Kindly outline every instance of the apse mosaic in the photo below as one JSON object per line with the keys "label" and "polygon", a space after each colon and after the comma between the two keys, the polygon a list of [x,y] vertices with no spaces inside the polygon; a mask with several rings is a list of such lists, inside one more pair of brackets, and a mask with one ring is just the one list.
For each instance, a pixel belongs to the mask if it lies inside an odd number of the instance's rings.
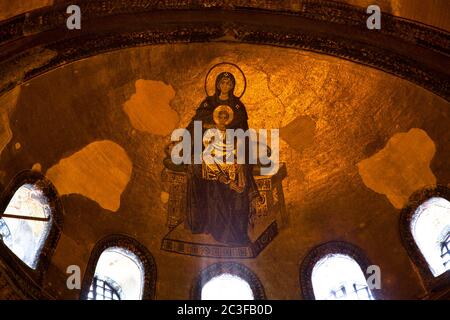
{"label": "apse mosaic", "polygon": [[[278,133],[272,141],[272,148],[268,147],[265,130],[261,136],[249,127],[246,106],[240,99],[245,93],[247,85],[245,74],[236,64],[222,62],[213,66],[207,73],[205,80],[205,91],[206,97],[200,104],[180,140],[173,142],[166,148],[164,179],[170,186],[168,198],[167,223],[169,231],[162,241],[162,250],[194,256],[222,258],[255,258],[278,234],[278,225],[286,224],[287,218],[282,182],[286,175],[286,166],[278,164]],[[244,134],[243,138],[238,136],[232,136],[237,132]],[[177,161],[176,156],[181,157],[183,161]]]}

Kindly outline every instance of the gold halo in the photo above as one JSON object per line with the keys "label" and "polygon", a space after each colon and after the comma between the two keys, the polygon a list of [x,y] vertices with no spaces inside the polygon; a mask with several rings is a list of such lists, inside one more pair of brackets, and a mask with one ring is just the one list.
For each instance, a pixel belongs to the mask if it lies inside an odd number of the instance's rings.
{"label": "gold halo", "polygon": [[228,113],[229,117],[228,121],[224,124],[227,125],[232,122],[232,121],[234,117],[234,113],[231,107],[230,107],[226,105],[220,105],[216,107],[213,112],[213,119],[216,124],[220,123],[219,122],[218,115],[219,117],[219,112],[224,111]]}
{"label": "gold halo", "polygon": [[232,74],[235,78],[235,82],[234,95],[239,98],[241,98],[245,92],[246,88],[246,78],[243,72],[240,67],[235,64],[227,62],[222,62],[214,65],[210,68],[205,78],[205,91],[208,97],[214,95],[216,89],[215,84],[217,76],[222,72],[228,72]]}

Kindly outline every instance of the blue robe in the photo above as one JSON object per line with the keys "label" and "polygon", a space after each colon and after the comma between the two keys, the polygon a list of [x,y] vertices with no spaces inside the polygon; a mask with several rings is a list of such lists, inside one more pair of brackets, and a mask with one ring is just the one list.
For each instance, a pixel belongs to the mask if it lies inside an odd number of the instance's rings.
{"label": "blue robe", "polygon": [[[245,188],[241,194],[226,185],[216,180],[203,180],[201,164],[194,164],[188,165],[187,211],[187,225],[192,233],[209,233],[216,241],[236,246],[249,244],[248,229],[252,199],[259,195],[252,173],[252,166],[247,161],[244,165]],[[200,105],[187,129],[191,132],[193,138],[193,121],[200,121],[204,124],[213,124],[213,113],[215,108],[220,105],[228,105],[234,112],[233,120],[226,128],[248,130],[248,118],[245,107],[239,99],[233,96],[225,101],[220,101],[217,94],[205,99]],[[248,147],[246,153],[248,161]]]}

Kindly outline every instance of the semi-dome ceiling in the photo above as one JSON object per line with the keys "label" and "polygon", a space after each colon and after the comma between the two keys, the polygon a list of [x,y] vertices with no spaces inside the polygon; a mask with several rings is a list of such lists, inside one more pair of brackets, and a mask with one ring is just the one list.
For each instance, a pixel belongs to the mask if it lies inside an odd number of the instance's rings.
{"label": "semi-dome ceiling", "polygon": [[[282,261],[285,274],[295,274],[299,259],[311,245],[337,237],[349,240],[371,252],[386,269],[385,276],[401,297],[416,290],[414,273],[406,273],[402,265],[407,263],[407,256],[397,239],[398,209],[403,207],[412,193],[424,186],[450,182],[449,163],[450,146],[444,142],[449,140],[449,102],[418,86],[380,71],[340,59],[299,50],[240,44],[216,44],[166,45],[152,46],[116,51],[75,62],[40,76],[16,88],[2,97],[3,123],[1,169],[3,186],[18,172],[32,168],[45,174],[58,189],[66,212],[64,231],[53,259],[56,268],[63,271],[68,263],[67,252],[71,252],[70,263],[85,265],[95,242],[109,234],[120,232],[132,235],[152,251],[159,264],[159,277],[166,280],[158,286],[160,298],[184,298],[191,281],[188,275],[197,273],[200,267],[198,261],[160,251],[161,241],[166,233],[168,187],[162,178],[164,150],[173,129],[186,126],[204,95],[204,78],[209,68],[217,62],[232,61],[241,67],[247,78],[247,90],[242,99],[247,109],[250,126],[254,128],[281,128],[280,160],[286,164],[288,175],[284,189],[290,222],[276,238],[278,245],[268,246],[257,262],[247,262],[259,271],[260,280],[270,283],[273,261]],[[270,284],[277,298],[295,298],[296,287],[289,277],[278,276],[278,281]],[[173,266],[180,263],[190,272],[173,272]],[[385,241],[394,242],[389,252],[384,251]]]}
{"label": "semi-dome ceiling", "polygon": [[[300,7],[284,2],[293,12],[280,11],[273,15],[261,10],[231,10],[228,5],[234,1],[223,1],[226,10],[191,10],[185,17],[174,11],[158,16],[158,21],[148,21],[148,16],[157,17],[153,10],[112,13],[94,5],[83,32],[68,33],[60,26],[61,6],[53,13],[46,8],[32,13],[25,19],[11,18],[1,39],[0,67],[0,186],[4,196],[12,192],[11,185],[24,170],[43,177],[58,191],[53,194],[61,208],[60,238],[51,238],[56,243],[44,277],[38,279],[44,293],[54,298],[80,298],[80,292],[65,288],[67,266],[76,264],[91,277],[101,249],[116,241],[141,248],[154,275],[150,299],[195,299],[198,277],[214,264],[226,261],[225,268],[233,269],[237,263],[256,280],[259,296],[274,299],[299,299],[299,270],[311,250],[330,241],[352,243],[383,270],[382,298],[419,298],[427,292],[401,240],[398,226],[401,212],[419,205],[417,195],[447,195],[450,184],[450,96],[448,77],[448,33],[391,17],[386,19],[388,28],[375,35],[359,29],[362,23],[351,20],[366,13],[351,7],[333,7],[341,16],[335,22],[320,1],[304,1],[305,15],[292,14]],[[204,82],[209,68],[223,61],[237,64],[245,75],[248,84],[241,100],[248,114],[248,124],[255,129],[279,129],[281,172],[267,184],[279,188],[272,201],[278,202],[275,233],[260,233],[267,238],[256,253],[239,252],[242,256],[225,255],[217,246],[191,247],[194,236],[181,230],[182,224],[171,224],[173,204],[179,202],[180,175],[164,167],[166,147],[174,129],[186,127],[205,97]],[[436,1],[440,9],[426,13],[418,1],[377,1],[388,12],[447,29],[445,18],[447,3]],[[66,3],[62,1],[31,1],[3,11],[4,19],[39,7]],[[257,225],[249,232],[258,235],[267,225]],[[364,7],[367,1],[353,0],[347,3]],[[274,8],[273,2],[261,1],[261,7]],[[241,17],[254,19],[240,25]],[[5,196],[2,200],[5,208],[10,199]],[[124,22],[136,21],[135,25],[120,25]],[[119,239],[118,233],[134,239]],[[36,23],[49,17],[48,24]]]}

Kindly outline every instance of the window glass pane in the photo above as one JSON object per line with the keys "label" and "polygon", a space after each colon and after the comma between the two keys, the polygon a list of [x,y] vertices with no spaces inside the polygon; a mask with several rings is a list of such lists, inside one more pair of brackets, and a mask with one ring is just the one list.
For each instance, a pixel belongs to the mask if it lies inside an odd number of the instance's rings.
{"label": "window glass pane", "polygon": [[317,262],[312,271],[312,282],[314,293],[316,300],[334,300],[338,299],[347,300],[372,300],[373,298],[369,288],[368,289],[365,277],[360,267],[356,261],[347,255],[339,254],[332,254],[327,255]]}
{"label": "window glass pane", "polygon": [[[49,232],[51,221],[39,221],[8,217],[2,217],[0,220],[0,234],[2,239],[6,246],[31,268],[35,269],[37,265],[39,255]],[[51,218],[51,212],[48,200],[41,190],[30,184],[25,184],[18,189],[10,201],[4,213],[11,215],[40,218]]]}
{"label": "window glass pane", "polygon": [[445,241],[450,231],[450,202],[442,198],[435,197],[430,199],[422,204],[416,211],[413,217],[411,227],[411,231],[419,249],[428,263],[431,271],[434,276],[438,276],[450,268],[450,263],[445,263],[448,256],[444,254],[445,252]]}
{"label": "window glass pane", "polygon": [[222,274],[222,275],[214,277],[203,286],[201,294],[201,299],[204,300],[254,300],[254,296],[251,288],[249,284],[243,279],[237,276],[230,274]]}
{"label": "window glass pane", "polygon": [[[119,300],[137,300],[142,298],[143,284],[144,275],[143,271],[143,267],[137,256],[133,253],[127,250],[120,248],[108,248],[100,256],[95,271],[94,279],[87,299],[108,300]],[[96,297],[94,297],[94,285],[96,288]]]}

